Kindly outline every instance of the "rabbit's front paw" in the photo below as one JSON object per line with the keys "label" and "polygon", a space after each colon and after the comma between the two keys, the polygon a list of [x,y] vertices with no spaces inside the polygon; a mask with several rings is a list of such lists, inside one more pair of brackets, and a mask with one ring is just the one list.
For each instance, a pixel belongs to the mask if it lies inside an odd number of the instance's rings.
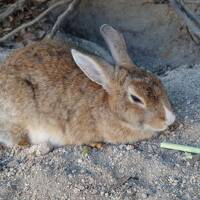
{"label": "rabbit's front paw", "polygon": [[92,143],[87,146],[89,146],[93,148],[100,149],[102,149],[104,145],[104,143],[98,142],[94,143]]}

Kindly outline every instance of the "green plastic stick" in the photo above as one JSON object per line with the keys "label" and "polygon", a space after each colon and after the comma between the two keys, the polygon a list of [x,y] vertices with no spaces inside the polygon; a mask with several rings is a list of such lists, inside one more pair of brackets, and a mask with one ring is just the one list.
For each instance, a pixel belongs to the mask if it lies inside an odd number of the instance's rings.
{"label": "green plastic stick", "polygon": [[188,146],[176,144],[163,142],[163,143],[160,144],[161,149],[162,148],[166,148],[169,149],[182,151],[185,152],[200,154],[200,148],[199,148]]}

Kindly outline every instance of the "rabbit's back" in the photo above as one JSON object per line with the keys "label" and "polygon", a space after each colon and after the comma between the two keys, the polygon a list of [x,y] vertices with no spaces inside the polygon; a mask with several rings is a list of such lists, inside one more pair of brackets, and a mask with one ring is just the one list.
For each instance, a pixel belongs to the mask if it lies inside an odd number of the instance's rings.
{"label": "rabbit's back", "polygon": [[33,43],[23,48],[15,50],[6,60],[2,68],[6,71],[10,73],[14,73],[23,76],[28,76],[41,78],[42,76],[50,81],[55,81],[62,79],[67,74],[65,73],[70,73],[76,69],[78,69],[73,61],[71,56],[69,47],[65,44],[60,44],[59,42],[51,40],[45,40]]}
{"label": "rabbit's back", "polygon": [[32,86],[34,90],[40,108],[44,110],[50,109],[54,109],[55,113],[55,107],[61,106],[63,100],[68,106],[72,106],[80,97],[84,95],[86,100],[90,93],[101,90],[101,87],[96,84],[88,79],[78,67],[77,67],[72,58],[70,50],[70,47],[65,44],[62,44],[57,41],[49,40],[45,40],[38,42],[36,42],[24,48],[17,50],[10,55],[3,65],[1,69],[7,73],[12,74],[25,80],[29,82]]}
{"label": "rabbit's back", "polygon": [[102,98],[97,98],[104,95],[103,89],[98,85],[87,78],[84,74],[77,66],[73,60],[70,50],[70,47],[57,41],[49,40],[45,40],[38,42],[36,42],[24,48],[17,50],[10,55],[2,67],[2,71],[24,80],[29,84],[31,90],[34,94],[34,98],[39,112],[49,116],[51,116],[65,120],[69,118],[69,112],[77,112],[78,109],[82,110],[83,108],[87,110],[94,106],[97,102],[95,101],[102,101]]}

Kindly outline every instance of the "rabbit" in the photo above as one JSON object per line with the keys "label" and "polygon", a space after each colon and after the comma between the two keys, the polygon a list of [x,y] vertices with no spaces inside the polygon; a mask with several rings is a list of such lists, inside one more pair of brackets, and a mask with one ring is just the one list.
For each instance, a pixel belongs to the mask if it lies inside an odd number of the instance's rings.
{"label": "rabbit", "polygon": [[164,87],[159,78],[148,71],[138,68],[132,61],[127,52],[125,40],[122,34],[110,25],[105,24],[100,27],[100,32],[108,47],[115,63],[115,66],[109,63],[102,58],[88,53],[57,41],[48,39],[33,43],[12,53],[1,66],[0,71],[0,142],[9,146],[19,145],[48,143],[54,146],[61,146],[69,144],[80,145],[84,144],[88,145],[100,142],[117,144],[124,143],[130,144],[139,141],[150,138],[158,132],[165,130],[175,121],[175,115]]}

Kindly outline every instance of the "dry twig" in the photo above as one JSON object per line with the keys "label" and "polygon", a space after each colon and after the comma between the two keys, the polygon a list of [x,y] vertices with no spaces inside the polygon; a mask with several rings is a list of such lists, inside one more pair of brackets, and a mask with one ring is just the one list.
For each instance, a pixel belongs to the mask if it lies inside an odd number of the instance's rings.
{"label": "dry twig", "polygon": [[200,4],[200,0],[184,0],[184,3],[193,4]]}
{"label": "dry twig", "polygon": [[48,34],[48,38],[53,38],[55,34],[59,28],[64,19],[73,12],[76,7],[80,2],[80,0],[73,0],[68,6],[68,7],[62,14],[58,16],[57,20],[54,25],[49,35]]}
{"label": "dry twig", "polygon": [[0,37],[0,42],[3,42],[23,29],[24,29],[34,24],[40,20],[45,16],[51,11],[57,7],[62,5],[63,4],[67,3],[68,2],[72,2],[68,0],[62,0],[58,2],[57,2],[51,6],[43,12],[33,20],[27,23],[25,23],[15,29],[1,38]]}
{"label": "dry twig", "polygon": [[9,16],[17,10],[21,9],[27,2],[27,0],[17,0],[15,3],[11,4],[10,4],[6,7],[5,12],[4,10],[1,14],[0,12],[0,22],[2,22],[5,18]]}
{"label": "dry twig", "polygon": [[200,22],[197,16],[193,13],[191,11],[189,8],[187,8],[181,0],[180,1],[176,0],[170,0],[170,2],[172,6],[176,11],[178,14],[183,20],[188,28],[189,32],[194,36],[193,38],[197,43],[196,39],[200,40]]}

